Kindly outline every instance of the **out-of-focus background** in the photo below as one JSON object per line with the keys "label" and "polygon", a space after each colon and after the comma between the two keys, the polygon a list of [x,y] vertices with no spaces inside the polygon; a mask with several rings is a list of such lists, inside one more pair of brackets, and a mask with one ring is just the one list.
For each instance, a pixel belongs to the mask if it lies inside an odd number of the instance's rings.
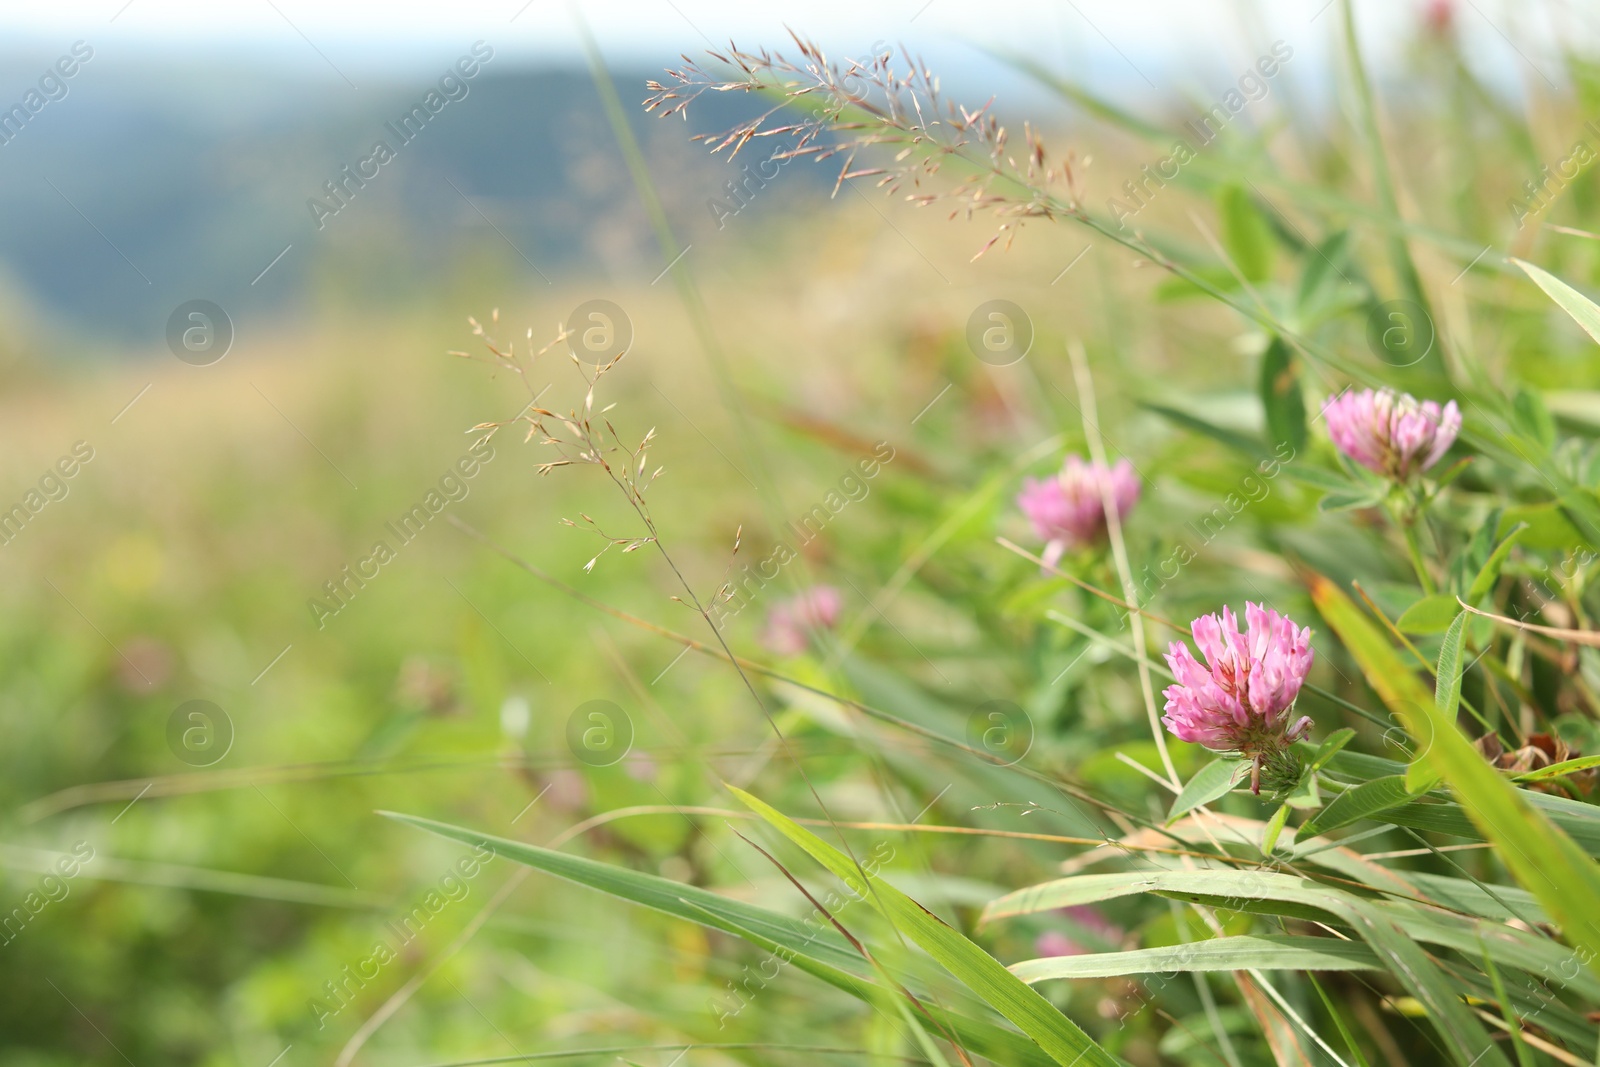
{"label": "out-of-focus background", "polygon": [[[992,535],[1027,536],[1005,506],[1017,474],[1080,424],[1064,341],[1088,340],[1111,426],[1144,398],[1225,379],[1251,392],[1225,316],[1187,301],[1128,303],[1159,286],[1151,266],[1065,226],[1033,222],[977,259],[996,222],[886,197],[867,176],[836,185],[839,160],[772,163],[758,142],[730,164],[691,138],[747,120],[766,103],[712,93],[680,120],[644,113],[645,81],[711,47],[791,47],[790,28],[841,58],[903,44],[937,71],[948,94],[1073,151],[1095,211],[1158,155],[1058,89],[1065,83],[1172,130],[1220,101],[1277,41],[1293,53],[1229,136],[1248,151],[1292,156],[1307,182],[1345,173],[1334,4],[925,2],[772,6],[686,0],[589,4],[96,1],[0,8],[0,922],[17,915],[0,939],[0,1064],[329,1064],[361,1036],[357,1063],[421,1064],[570,1048],[719,1039],[705,1005],[742,962],[702,933],[488,861],[373,814],[399,809],[544,844],[618,807],[719,804],[718,780],[761,781],[773,758],[770,729],[727,668],[542,582],[508,554],[624,612],[704,637],[654,551],[604,554],[594,533],[560,523],[586,513],[618,537],[640,531],[609,485],[570,470],[539,477],[540,448],[510,428],[471,454],[478,424],[511,418],[530,399],[522,381],[482,363],[483,338],[539,348],[591,300],[633,344],[597,402],[630,438],[656,427],[654,509],[662,540],[703,595],[733,567],[767,556],[777,518],[804,516],[881,440],[896,452],[770,595],[824,576],[841,588],[860,642],[929,690],[989,677],[969,619],[930,596],[1018,563],[993,557]],[[1357,4],[1367,59],[1398,128],[1496,129],[1555,92],[1552,47],[1582,51],[1597,25],[1581,4]],[[1537,124],[1521,155],[1445,157],[1423,136],[1403,143],[1418,171],[1454,177],[1476,238],[1505,245],[1517,235],[1504,202],[1579,135],[1589,83],[1570,122]],[[747,872],[749,894],[780,892],[774,872],[683,818],[652,816],[584,828],[570,847],[691,882],[721,862]],[[973,310],[996,298],[1027,309],[1039,347],[1015,368],[980,363],[966,341]],[[814,728],[795,741],[842,810],[871,814],[871,766],[847,757],[848,735]],[[622,763],[589,767],[569,745],[569,719],[590,699],[623,708],[635,739]],[[1080,729],[1082,773],[1113,785],[1129,770],[1093,754],[1140,731],[1063,710],[1047,729]],[[529,380],[552,408],[582,404],[582,381],[562,344]],[[949,544],[971,547],[936,565],[885,612],[877,604],[908,557]],[[768,1043],[811,1038],[776,992],[756,1030]],[[1188,223],[1209,201],[1174,188],[1140,218]],[[1407,94],[1421,71],[1455,71],[1459,99]],[[1138,451],[1152,471],[1186,466],[1154,429]],[[731,621],[730,641],[753,652],[766,603]],[[730,1049],[691,1062],[798,1062]],[[1039,653],[1094,691],[1093,666]],[[976,863],[965,872],[975,900],[998,875]],[[427,918],[403,943],[391,932],[421,905]],[[624,136],[604,105],[608,82],[620,98]],[[49,874],[77,849],[73,877]]]}

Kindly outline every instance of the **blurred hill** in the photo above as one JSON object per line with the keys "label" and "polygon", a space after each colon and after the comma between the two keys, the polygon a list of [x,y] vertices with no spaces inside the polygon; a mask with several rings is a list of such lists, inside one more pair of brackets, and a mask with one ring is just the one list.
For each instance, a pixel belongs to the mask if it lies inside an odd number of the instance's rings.
{"label": "blurred hill", "polygon": [[[487,65],[406,144],[390,131],[437,83],[425,80],[347,88],[273,81],[263,70],[200,67],[96,67],[92,62],[0,152],[0,283],[9,312],[26,306],[35,320],[23,328],[67,359],[83,345],[158,347],[171,309],[191,298],[213,299],[235,317],[274,316],[293,308],[403,299],[450,275],[463,257],[484,255],[537,283],[579,273],[649,281],[663,266],[587,70]],[[680,120],[660,121],[634,107],[650,71],[612,73],[680,239],[717,228],[709,200],[728,197],[723,185],[737,171],[690,141]],[[801,161],[784,169],[785,196],[754,197],[753,215],[797,207],[795,196],[828,195],[834,168]],[[337,206],[325,186],[368,157],[381,138],[397,153],[361,188],[346,181],[347,205],[319,221],[307,201]],[[726,129],[751,111],[752,101],[711,93],[690,117],[694,131]]]}

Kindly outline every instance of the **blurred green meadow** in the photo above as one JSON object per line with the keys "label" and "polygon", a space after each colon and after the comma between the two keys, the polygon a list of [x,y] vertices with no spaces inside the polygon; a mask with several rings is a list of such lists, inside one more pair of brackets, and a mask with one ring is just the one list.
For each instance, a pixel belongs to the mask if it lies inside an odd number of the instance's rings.
{"label": "blurred green meadow", "polygon": [[[0,790],[0,1065],[603,1063],[722,1065],[1071,1062],[1018,1053],[986,987],[848,892],[725,787],[733,784],[813,830],[1001,962],[1163,950],[1225,936],[1358,939],[1330,913],[1238,907],[1183,887],[1007,911],[993,902],[1065,874],[1151,878],[1154,867],[1307,878],[1364,900],[1435,893],[1447,932],[1417,956],[1456,984],[1436,999],[1406,978],[1402,948],[1349,968],[1232,958],[1208,972],[1147,956],[1031,986],[1115,1063],[1465,1064],[1465,1022],[1484,1031],[1486,1063],[1598,1063],[1594,983],[1541,887],[1523,883],[1454,776],[1337,826],[1322,867],[1261,837],[1279,804],[1224,786],[1201,805],[1216,821],[1180,839],[1161,745],[1187,784],[1215,755],[1152,731],[1145,678],[1173,635],[1115,604],[1132,589],[1150,617],[1178,622],[1257,600],[1314,628],[1313,742],[1354,729],[1328,795],[1406,771],[1403,676],[1432,703],[1446,630],[1386,627],[1427,598],[1390,518],[1328,440],[1321,402],[1354,380],[1462,402],[1473,461],[1442,491],[1424,569],[1472,606],[1566,630],[1592,630],[1600,360],[1586,330],[1510,260],[1528,260],[1585,293],[1600,288],[1598,64],[1574,42],[1508,92],[1458,44],[1463,8],[1429,4],[1407,23],[1404,58],[1368,91],[1343,63],[1311,67],[1311,36],[1340,53],[1339,3],[1258,96],[1233,71],[1209,93],[1132,106],[1023,54],[993,61],[1029,93],[999,106],[1020,160],[1024,118],[1071,167],[1071,211],[970,215],[955,195],[915,208],[904,196],[954,184],[944,173],[884,195],[870,174],[833,187],[841,159],[794,159],[757,181],[689,139],[757,114],[743,104],[662,123],[639,107],[650,72],[613,70],[626,117],[620,130],[581,69],[479,82],[480,137],[420,146],[317,234],[297,231],[270,300],[244,284],[288,238],[259,220],[292,214],[372,125],[364,113],[315,128],[336,150],[275,155],[296,128],[270,124],[231,171],[201,149],[200,183],[223,191],[183,225],[218,242],[136,235],[170,189],[160,171],[90,179],[88,154],[19,163],[0,331],[0,508],[24,508],[0,547],[0,715],[11,756]],[[1596,646],[1469,621],[1452,631],[1479,659],[1455,668],[1464,734],[1560,737],[1570,758],[1599,754]],[[612,302],[632,340],[586,408],[632,447],[652,429],[648,529],[612,479],[580,464],[540,474],[552,451],[519,419],[531,401],[560,415],[585,411],[594,365],[573,357],[572,312],[593,299]],[[1137,468],[1144,493],[1117,536],[1046,573],[1015,497],[1023,480],[1100,447]],[[39,212],[79,225],[37,181],[70,162],[74,210],[129,244],[85,275],[53,259]],[[175,360],[162,335],[172,306],[210,294],[232,311],[232,349],[206,366]],[[768,612],[819,582],[841,591],[840,620],[797,656],[763,647]],[[1587,788],[1539,793],[1502,779],[1579,842],[1586,879],[1600,833]],[[1251,95],[1246,111],[1161,183],[1147,175],[1230,86]],[[781,951],[789,922],[825,909],[871,947],[870,967],[830,925],[820,957]],[[1014,304],[1031,340],[1020,357],[981,341],[989,301]],[[552,860],[469,843],[478,834],[598,862],[552,877]],[[731,580],[749,602],[715,634],[697,610]],[[690,889],[763,910],[745,930]],[[1371,598],[1361,629],[1325,589]],[[386,811],[466,829],[452,839],[380,815]],[[1279,50],[1240,33],[1241,71]],[[262,192],[238,175],[276,165],[291,176]],[[115,256],[162,274],[150,300]],[[1502,952],[1473,947],[1506,927],[1528,936]],[[521,376],[494,359],[484,341],[528,360]],[[417,201],[422,175],[464,185]],[[1304,829],[1327,796],[1281,814]],[[564,146],[556,162],[529,159],[529,144]]]}

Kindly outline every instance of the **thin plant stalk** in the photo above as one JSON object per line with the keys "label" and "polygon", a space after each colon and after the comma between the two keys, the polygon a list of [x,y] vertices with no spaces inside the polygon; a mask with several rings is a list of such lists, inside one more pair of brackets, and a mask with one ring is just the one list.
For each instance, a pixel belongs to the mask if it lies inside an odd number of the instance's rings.
{"label": "thin plant stalk", "polygon": [[[1129,604],[1129,622],[1142,693],[1155,745],[1170,784],[1177,790],[1181,782],[1167,747],[1163,729],[1156,708],[1155,695],[1150,675],[1142,616],[1137,612],[1138,592],[1133,579],[1120,520],[1110,484],[1102,478],[1100,486],[1108,536],[1122,587],[1124,600]],[[1082,344],[1074,339],[1068,348],[1080,396],[1085,435],[1093,461],[1108,469],[1107,455],[1099,428],[1095,393]]]}

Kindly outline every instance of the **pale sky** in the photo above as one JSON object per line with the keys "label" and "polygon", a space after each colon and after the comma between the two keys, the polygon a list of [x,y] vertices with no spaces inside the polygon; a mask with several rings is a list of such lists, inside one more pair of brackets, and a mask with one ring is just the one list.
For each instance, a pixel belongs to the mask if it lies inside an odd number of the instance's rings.
{"label": "pale sky", "polygon": [[[983,50],[1018,51],[1135,106],[1182,91],[1208,96],[1276,39],[1295,48],[1294,79],[1321,88],[1339,27],[1341,0],[982,0],[813,0],[785,3],[714,0],[334,0],[0,0],[0,96],[35,79],[35,67],[81,38],[112,64],[143,59],[231,62],[239,55],[347,87],[448,61],[479,38],[510,59],[578,61],[581,53],[574,11],[580,9],[610,63],[666,65],[682,51],[695,55],[733,39],[742,47],[784,48],[790,26],[819,42],[834,57],[865,54],[878,42],[908,46],[960,85],[964,71],[986,63]],[[1404,50],[1430,3],[1449,6],[1474,68],[1507,91],[1553,89],[1552,41],[1580,44],[1593,54],[1600,36],[1600,6],[1583,0],[1357,0],[1356,9],[1369,64],[1381,75],[1406,63]],[[1003,92],[1021,83],[984,75],[983,86]]]}

